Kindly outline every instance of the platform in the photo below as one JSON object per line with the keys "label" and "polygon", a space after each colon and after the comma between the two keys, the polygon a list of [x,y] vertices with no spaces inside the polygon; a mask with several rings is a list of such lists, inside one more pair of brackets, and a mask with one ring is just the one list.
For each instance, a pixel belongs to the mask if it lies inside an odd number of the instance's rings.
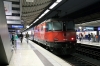
{"label": "platform", "polygon": [[78,43],[89,45],[96,46],[100,46],[100,42],[94,42],[87,40],[83,40],[81,41],[77,40],[77,44]]}
{"label": "platform", "polygon": [[26,39],[24,38],[22,43],[21,44],[19,40],[18,39],[16,46],[17,44],[16,50],[13,50],[13,54],[10,64],[7,66],[73,66],[71,65],[70,64],[59,57],[55,55],[48,51],[36,44],[31,41],[28,42],[30,43],[26,43]]}

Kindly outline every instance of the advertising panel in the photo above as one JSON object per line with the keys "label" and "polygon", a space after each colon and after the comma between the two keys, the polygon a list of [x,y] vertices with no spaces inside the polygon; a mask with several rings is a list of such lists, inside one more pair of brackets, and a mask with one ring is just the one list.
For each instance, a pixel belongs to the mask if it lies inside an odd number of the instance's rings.
{"label": "advertising panel", "polygon": [[12,2],[4,1],[4,2],[5,14],[8,15],[12,15]]}

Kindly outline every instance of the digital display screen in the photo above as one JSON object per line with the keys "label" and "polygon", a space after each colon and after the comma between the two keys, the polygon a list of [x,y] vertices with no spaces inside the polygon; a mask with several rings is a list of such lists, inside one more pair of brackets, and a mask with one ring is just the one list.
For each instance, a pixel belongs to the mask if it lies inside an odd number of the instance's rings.
{"label": "digital display screen", "polygon": [[88,31],[93,31],[94,29],[94,27],[85,27],[85,30]]}
{"label": "digital display screen", "polygon": [[24,28],[24,26],[22,25],[12,25],[12,28]]}
{"label": "digital display screen", "polygon": [[100,27],[98,27],[99,32],[100,31]]}

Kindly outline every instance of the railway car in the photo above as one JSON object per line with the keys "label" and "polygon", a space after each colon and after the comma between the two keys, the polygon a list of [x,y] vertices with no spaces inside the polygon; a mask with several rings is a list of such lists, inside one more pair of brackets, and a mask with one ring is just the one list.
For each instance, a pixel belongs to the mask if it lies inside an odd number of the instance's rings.
{"label": "railway car", "polygon": [[36,41],[40,43],[46,47],[47,49],[51,49],[50,50],[59,54],[72,54],[74,52],[76,44],[76,33],[74,29],[75,28],[73,22],[65,22],[58,20],[54,19],[51,19],[47,20],[38,25],[34,27],[34,41]]}

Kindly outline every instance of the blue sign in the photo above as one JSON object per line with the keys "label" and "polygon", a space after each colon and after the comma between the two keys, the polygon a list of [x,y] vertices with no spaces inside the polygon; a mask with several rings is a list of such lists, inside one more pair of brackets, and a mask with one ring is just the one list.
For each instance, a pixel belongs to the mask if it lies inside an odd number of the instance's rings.
{"label": "blue sign", "polygon": [[22,25],[12,25],[12,28],[20,28],[20,29],[25,27]]}
{"label": "blue sign", "polygon": [[100,31],[100,27],[98,27],[98,31]]}
{"label": "blue sign", "polygon": [[94,29],[94,27],[85,27],[85,30],[88,31],[93,31]]}

